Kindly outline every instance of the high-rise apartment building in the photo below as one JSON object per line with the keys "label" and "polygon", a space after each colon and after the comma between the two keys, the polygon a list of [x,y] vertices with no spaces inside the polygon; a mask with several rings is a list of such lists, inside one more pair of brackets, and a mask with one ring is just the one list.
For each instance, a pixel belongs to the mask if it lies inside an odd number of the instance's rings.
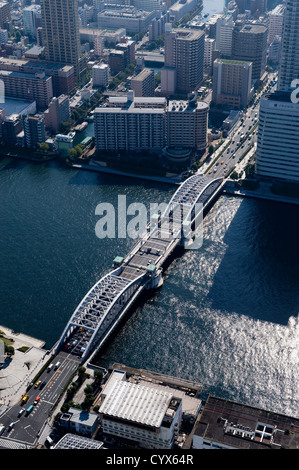
{"label": "high-rise apartment building", "polygon": [[234,23],[232,15],[226,15],[228,14],[220,16],[217,20],[216,25],[216,48],[220,53],[222,57],[230,58],[232,53],[232,39],[233,35]]}
{"label": "high-rise apartment building", "polygon": [[259,176],[263,177],[299,182],[299,105],[291,101],[290,97],[290,93],[277,91],[264,97],[260,102],[258,138],[256,156],[256,171]]}
{"label": "high-rise apartment building", "polygon": [[251,88],[252,66],[251,62],[220,59],[216,59],[213,64],[213,100],[216,104],[220,104],[239,109],[248,105],[248,103],[251,97]]}
{"label": "high-rise apartment building", "polygon": [[45,124],[43,116],[38,115],[32,116],[28,116],[24,115],[23,120],[24,138],[26,147],[33,148],[37,147],[38,143],[45,142],[46,138],[45,129]]}
{"label": "high-rise apartment building", "polygon": [[84,69],[84,60],[80,60],[80,40],[79,27],[78,0],[42,0],[41,4],[42,10],[42,17],[44,40],[46,59],[51,62],[55,62],[74,65],[77,78]]}
{"label": "high-rise apartment building", "polygon": [[5,23],[11,19],[11,7],[9,3],[4,1],[0,1],[0,27],[3,28],[5,27]]}
{"label": "high-rise apartment building", "polygon": [[270,45],[276,36],[282,37],[283,18],[284,18],[285,5],[281,4],[276,6],[273,10],[269,12],[268,19],[269,17],[268,32],[268,42]]}
{"label": "high-rise apartment building", "polygon": [[154,96],[155,88],[155,82],[154,71],[146,68],[144,68],[140,73],[131,79],[131,89],[133,90],[136,97],[149,97]]}
{"label": "high-rise apartment building", "polygon": [[278,89],[282,91],[291,91],[291,84],[294,79],[299,79],[299,2],[296,0],[287,0],[284,16],[281,52],[280,65],[278,79]]}
{"label": "high-rise apartment building", "polygon": [[184,29],[183,28],[173,29],[171,24],[168,23],[165,27],[165,68],[161,70],[161,81],[162,93],[166,94],[170,91],[166,80],[164,80],[164,74],[168,74],[169,69],[174,70],[175,90],[179,93],[188,93],[194,91],[199,87],[203,80],[204,56],[204,32],[200,30]]}
{"label": "high-rise apartment building", "polygon": [[170,100],[167,110],[167,124],[166,128],[167,140],[167,145],[169,149],[174,149],[178,150],[183,149],[205,150],[207,143],[208,117],[209,106],[206,102],[196,100],[196,94],[193,100]]}
{"label": "high-rise apartment building", "polygon": [[36,5],[34,4],[24,8],[23,13],[23,17],[25,33],[35,38],[37,34],[37,28],[40,27],[41,21],[41,10],[40,5]]}
{"label": "high-rise apartment building", "polygon": [[133,151],[144,150],[159,151],[165,146],[165,118],[166,98],[134,98],[134,91],[130,91],[126,97],[109,97],[109,107],[100,107],[95,109],[95,141],[97,150],[116,151]]}
{"label": "high-rise apartment building", "polygon": [[255,80],[259,79],[263,76],[266,67],[267,47],[268,30],[266,26],[260,24],[236,22],[233,33],[232,54],[232,59],[235,60],[247,61],[252,62],[252,79]]}

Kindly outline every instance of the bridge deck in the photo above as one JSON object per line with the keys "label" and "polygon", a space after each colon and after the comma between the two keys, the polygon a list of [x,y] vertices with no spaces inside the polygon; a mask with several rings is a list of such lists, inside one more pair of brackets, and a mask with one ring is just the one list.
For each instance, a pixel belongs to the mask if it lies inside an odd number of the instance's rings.
{"label": "bridge deck", "polygon": [[144,237],[132,250],[119,267],[99,280],[86,295],[73,314],[66,327],[57,345],[56,350],[80,327],[85,331],[84,336],[86,343],[82,353],[82,358],[86,357],[92,348],[96,348],[99,342],[103,342],[111,328],[122,313],[149,280],[166,260],[169,255],[176,245],[180,242],[183,224],[191,216],[191,223],[195,216],[194,211],[195,205],[199,202],[204,205],[208,202],[222,182],[220,178],[214,179],[195,174],[184,182],[172,197],[165,211],[155,223],[148,226],[149,230]]}

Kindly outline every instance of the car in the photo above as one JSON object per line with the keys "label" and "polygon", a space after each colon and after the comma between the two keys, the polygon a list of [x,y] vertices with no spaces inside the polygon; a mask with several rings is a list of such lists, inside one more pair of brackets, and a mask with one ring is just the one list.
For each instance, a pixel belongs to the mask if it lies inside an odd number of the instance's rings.
{"label": "car", "polygon": [[28,401],[29,397],[29,395],[24,395],[26,396],[23,396],[22,400],[22,404],[26,403]]}
{"label": "car", "polygon": [[40,402],[40,398],[42,397],[38,396],[37,396],[34,402],[34,405],[38,404]]}
{"label": "car", "polygon": [[23,408],[19,411],[18,416],[19,417],[23,416],[22,415],[25,411],[25,409]]}
{"label": "car", "polygon": [[41,383],[41,380],[40,380],[36,382],[34,386],[34,388],[38,388]]}
{"label": "car", "polygon": [[11,422],[8,427],[8,431],[12,430],[13,427],[15,423],[13,422]]}
{"label": "car", "polygon": [[47,372],[50,372],[54,366],[54,364],[50,364],[47,369]]}
{"label": "car", "polygon": [[40,385],[40,389],[44,388],[44,386],[45,386],[47,382],[45,381],[43,381]]}
{"label": "car", "polygon": [[0,424],[0,437],[4,432],[6,428],[5,427],[5,426]]}
{"label": "car", "polygon": [[58,361],[55,365],[55,370],[57,370],[61,363]]}

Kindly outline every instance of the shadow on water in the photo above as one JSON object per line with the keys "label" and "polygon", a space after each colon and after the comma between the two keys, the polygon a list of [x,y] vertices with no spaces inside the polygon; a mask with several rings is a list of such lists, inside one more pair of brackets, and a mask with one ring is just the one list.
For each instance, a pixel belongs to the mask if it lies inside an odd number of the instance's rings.
{"label": "shadow on water", "polygon": [[224,236],[223,242],[227,247],[213,280],[213,284],[208,294],[208,299],[211,303],[212,308],[232,313],[236,313],[261,320],[281,324],[287,324],[290,316],[298,316],[299,294],[298,286],[299,272],[299,252],[293,249],[298,238],[298,223],[299,207],[294,205],[252,199],[246,201],[246,205],[242,202]]}

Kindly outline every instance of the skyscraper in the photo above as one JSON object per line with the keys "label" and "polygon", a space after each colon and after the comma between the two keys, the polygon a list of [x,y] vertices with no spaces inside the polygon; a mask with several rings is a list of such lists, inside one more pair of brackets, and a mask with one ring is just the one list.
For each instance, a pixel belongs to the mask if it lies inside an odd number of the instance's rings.
{"label": "skyscraper", "polygon": [[252,62],[252,80],[260,79],[265,72],[267,51],[267,41],[268,31],[265,26],[258,24],[244,24],[236,22],[233,34],[232,59],[235,60],[247,61]]}
{"label": "skyscraper", "polygon": [[74,65],[77,77],[78,77],[84,68],[80,59],[80,42],[79,27],[78,4],[78,0],[42,0],[41,4],[42,8],[42,16],[44,40],[46,59],[51,62],[56,62]]}
{"label": "skyscraper", "polygon": [[298,0],[287,0],[286,9],[285,9],[283,25],[282,42],[280,65],[278,80],[278,90],[285,91],[291,91],[291,84],[294,79],[299,79],[299,42],[298,38],[299,24],[299,4]]}
{"label": "skyscraper", "polygon": [[[181,28],[173,29],[170,23],[165,26],[165,67],[161,71],[161,85],[162,87],[164,75],[170,69],[175,70],[175,86],[176,92],[183,93],[188,93],[196,90],[203,80],[204,50],[204,32],[199,30],[185,29]],[[167,93],[167,89],[161,91]]]}

